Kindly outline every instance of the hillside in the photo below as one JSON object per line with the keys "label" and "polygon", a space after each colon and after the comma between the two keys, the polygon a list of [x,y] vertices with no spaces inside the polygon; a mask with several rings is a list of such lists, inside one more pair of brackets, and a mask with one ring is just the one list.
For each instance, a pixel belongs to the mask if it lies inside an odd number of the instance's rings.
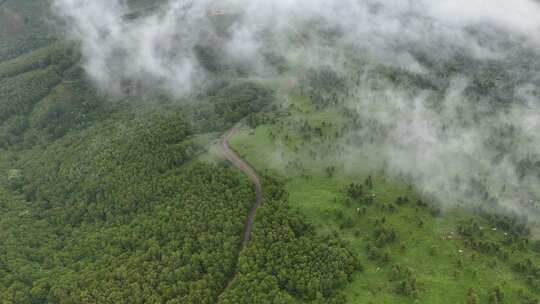
{"label": "hillside", "polygon": [[[540,124],[536,49],[521,35],[522,44],[491,39],[501,36],[472,26],[460,33],[482,38],[474,56],[458,46],[430,38],[429,47],[441,47],[433,53],[417,41],[392,37],[391,47],[368,35],[369,48],[351,38],[345,29],[363,34],[369,30],[352,29],[346,18],[359,14],[376,24],[389,1],[377,1],[364,12],[364,1],[343,3],[351,10],[337,19],[341,9],[315,3],[304,11],[293,4],[230,3],[135,0],[124,2],[0,0],[0,303],[194,303],[250,304],[287,303],[524,303],[540,303],[540,207],[539,199],[540,161],[537,128]],[[407,48],[409,58],[387,53],[392,48]],[[396,31],[377,24],[377,37]],[[414,30],[415,13],[402,16]],[[500,57],[483,54],[486,46]]]}

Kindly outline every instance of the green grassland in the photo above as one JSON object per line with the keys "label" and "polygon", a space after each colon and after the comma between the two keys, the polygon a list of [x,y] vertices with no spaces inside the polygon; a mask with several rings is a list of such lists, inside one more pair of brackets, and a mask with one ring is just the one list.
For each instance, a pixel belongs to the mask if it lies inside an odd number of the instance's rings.
{"label": "green grassland", "polygon": [[[515,264],[527,258],[531,259],[536,266],[540,263],[540,255],[529,246],[521,250],[516,250],[510,245],[501,245],[501,252],[513,252],[508,256],[498,253],[486,253],[468,246],[467,237],[460,233],[460,227],[473,221],[482,227],[482,241],[503,244],[510,232],[496,227],[492,222],[463,210],[453,209],[442,213],[434,206],[425,205],[412,187],[403,180],[386,176],[383,172],[373,171],[369,157],[360,155],[345,164],[333,158],[331,151],[327,158],[324,151],[313,158],[310,151],[324,148],[320,138],[308,138],[296,127],[306,122],[311,125],[325,127],[322,123],[338,125],[347,121],[335,108],[317,110],[310,104],[309,99],[296,90],[281,102],[285,113],[271,123],[262,124],[254,128],[244,127],[231,141],[234,148],[260,172],[280,177],[290,195],[290,204],[321,234],[329,237],[346,239],[363,262],[364,271],[356,275],[345,291],[348,303],[493,303],[497,287],[504,291],[504,303],[537,303],[540,291],[528,276],[515,271]],[[364,185],[365,197],[374,197],[373,202],[367,203],[365,199],[351,199],[346,190],[351,183]],[[381,229],[392,230],[396,239],[382,244],[377,235]],[[364,183],[371,174],[373,185],[371,190]],[[408,199],[407,203],[397,203],[399,197]]]}

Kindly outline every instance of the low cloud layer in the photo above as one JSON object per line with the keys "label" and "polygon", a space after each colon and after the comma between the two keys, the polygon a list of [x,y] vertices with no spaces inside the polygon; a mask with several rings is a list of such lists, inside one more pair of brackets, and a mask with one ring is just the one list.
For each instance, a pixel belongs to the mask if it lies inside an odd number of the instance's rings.
{"label": "low cloud layer", "polygon": [[345,133],[346,160],[350,163],[357,154],[366,154],[393,175],[403,177],[424,194],[435,197],[443,206],[450,207],[458,205],[475,209],[480,208],[487,211],[510,213],[534,222],[540,218],[539,190],[540,178],[540,137],[538,131],[540,127],[540,108],[538,103],[526,104],[516,98],[510,105],[493,104],[492,101],[473,98],[465,91],[470,84],[467,78],[453,78],[442,96],[429,90],[413,93],[408,89],[389,86],[384,90],[376,90],[371,86],[382,81],[372,80],[357,86],[347,108],[353,111],[362,124],[361,130],[351,130]]}
{"label": "low cloud layer", "polygon": [[[420,190],[452,204],[477,204],[484,207],[499,206],[521,215],[531,215],[533,221],[539,219],[537,203],[540,165],[539,105],[540,65],[540,4],[533,0],[426,0],[414,1],[392,0],[290,0],[268,1],[260,0],[198,1],[172,0],[163,4],[160,9],[140,18],[129,18],[131,10],[126,2],[106,0],[54,0],[52,8],[65,23],[70,37],[80,42],[87,72],[103,90],[122,92],[122,81],[132,80],[167,89],[181,95],[206,79],[216,65],[224,63],[252,76],[274,77],[279,69],[267,61],[269,52],[295,66],[311,67],[330,66],[340,73],[364,76],[348,86],[354,93],[346,103],[373,129],[362,131],[377,137],[371,144],[348,145],[350,156],[360,149],[377,152],[377,156],[393,173],[409,175]],[[346,63],[352,59],[400,69],[429,80],[431,88],[412,89],[399,85],[389,85],[382,89],[370,84],[371,71]],[[223,61],[209,67],[201,62],[200,46],[211,50]],[[482,94],[469,94],[472,89]]]}
{"label": "low cloud layer", "polygon": [[[52,8],[60,18],[67,22],[66,28],[71,37],[81,42],[88,72],[100,85],[109,86],[124,78],[141,78],[159,81],[169,87],[181,91],[188,90],[194,81],[200,80],[204,73],[196,59],[195,46],[201,44],[216,43],[219,48],[230,56],[252,63],[260,62],[260,53],[264,51],[264,33],[275,35],[304,32],[310,29],[310,23],[318,23],[330,30],[337,30],[342,35],[340,39],[368,51],[390,64],[397,64],[417,69],[423,65],[415,58],[420,52],[432,60],[445,60],[457,54],[476,58],[502,60],[510,56],[517,47],[540,48],[539,34],[540,28],[540,5],[532,0],[518,0],[510,2],[499,0],[450,1],[346,0],[337,2],[318,0],[293,0],[264,1],[230,0],[226,1],[204,0],[199,1],[173,0],[161,4],[160,9],[142,18],[129,18],[133,10],[125,1],[54,0]],[[282,50],[286,56],[291,49],[286,44]],[[234,20],[228,23],[222,15],[228,15]],[[228,32],[225,36],[219,34],[219,30]],[[154,1],[147,1],[150,6]]]}

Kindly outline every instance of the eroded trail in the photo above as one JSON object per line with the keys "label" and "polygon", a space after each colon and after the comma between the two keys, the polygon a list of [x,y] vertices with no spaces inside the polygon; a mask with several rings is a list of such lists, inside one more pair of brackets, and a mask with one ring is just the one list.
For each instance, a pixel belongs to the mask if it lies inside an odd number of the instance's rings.
{"label": "eroded trail", "polygon": [[262,202],[262,188],[260,180],[256,172],[248,163],[241,159],[239,155],[230,147],[229,142],[230,138],[237,132],[237,127],[233,127],[222,136],[221,143],[224,157],[234,166],[247,175],[253,186],[256,193],[256,200],[250,211],[245,225],[243,243],[243,248],[247,245],[251,237],[255,215],[258,208]]}

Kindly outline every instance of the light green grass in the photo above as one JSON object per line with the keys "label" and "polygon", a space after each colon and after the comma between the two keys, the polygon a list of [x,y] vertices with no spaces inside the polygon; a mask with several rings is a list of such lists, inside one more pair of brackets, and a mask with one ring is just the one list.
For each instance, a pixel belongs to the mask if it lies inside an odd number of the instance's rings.
{"label": "light green grass", "polygon": [[[526,256],[539,262],[538,256],[529,252],[512,254],[510,261],[504,262],[493,256],[482,254],[466,247],[456,231],[460,222],[472,218],[471,214],[461,210],[447,210],[443,216],[435,217],[430,213],[430,209],[416,206],[417,197],[413,189],[403,182],[374,174],[374,186],[370,193],[376,195],[375,203],[367,207],[365,214],[359,213],[360,203],[345,204],[346,195],[343,189],[352,182],[362,183],[371,172],[369,162],[363,161],[338,168],[331,178],[323,169],[331,164],[331,157],[313,161],[309,156],[309,149],[320,144],[317,140],[303,141],[299,133],[287,127],[302,118],[313,124],[328,122],[338,125],[344,122],[335,110],[315,111],[304,97],[293,95],[289,98],[291,114],[272,125],[263,125],[254,129],[243,128],[231,141],[231,145],[261,173],[271,174],[282,178],[290,195],[291,205],[297,210],[315,227],[319,234],[346,239],[362,260],[366,270],[356,275],[352,283],[344,288],[349,303],[467,303],[468,288],[474,288],[480,299],[480,303],[486,303],[489,292],[496,286],[501,286],[505,292],[505,303],[522,303],[517,291],[522,290],[540,297],[540,291],[531,290],[524,277],[510,269],[515,262]],[[367,243],[373,242],[374,221],[384,218],[397,231],[398,241],[381,248],[390,254],[390,262],[382,263],[370,260],[367,256],[365,248]],[[397,264],[413,270],[421,290],[419,299],[400,295],[395,292],[397,282],[392,281],[392,267]],[[382,206],[393,203],[399,196],[407,196],[411,200],[407,205],[398,207],[394,213],[383,210]],[[488,224],[480,218],[475,219],[484,226],[487,239],[499,240],[503,239],[503,231],[492,231]],[[340,211],[344,218],[350,217],[355,224],[352,228],[340,228],[343,221],[335,215]],[[462,268],[457,268],[458,260],[462,262]]]}

